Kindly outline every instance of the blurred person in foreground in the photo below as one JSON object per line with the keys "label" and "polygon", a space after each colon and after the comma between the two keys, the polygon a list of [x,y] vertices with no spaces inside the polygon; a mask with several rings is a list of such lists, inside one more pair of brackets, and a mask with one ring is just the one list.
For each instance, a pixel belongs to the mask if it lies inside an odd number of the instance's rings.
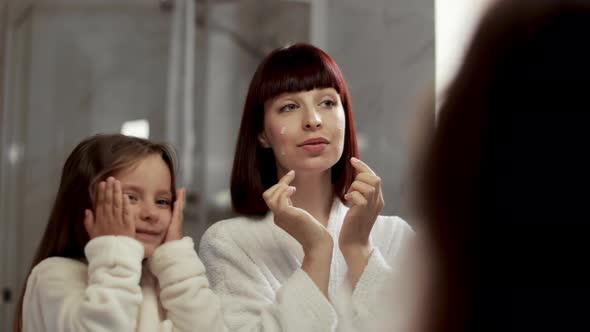
{"label": "blurred person in foreground", "polygon": [[497,1],[484,16],[467,51],[463,64],[445,96],[438,115],[436,129],[430,139],[421,162],[418,190],[418,206],[421,217],[429,231],[433,274],[420,330],[435,331],[527,331],[550,330],[558,331],[587,330],[590,324],[584,315],[588,308],[590,281],[586,266],[590,252],[590,219],[587,213],[590,165],[588,161],[590,112],[590,46],[587,41],[590,30],[590,0],[520,0],[516,1]]}

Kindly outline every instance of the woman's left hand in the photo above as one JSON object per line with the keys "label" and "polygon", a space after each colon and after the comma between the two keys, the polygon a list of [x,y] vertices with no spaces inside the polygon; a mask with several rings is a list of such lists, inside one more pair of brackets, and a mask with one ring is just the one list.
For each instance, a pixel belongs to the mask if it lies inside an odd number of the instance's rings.
{"label": "woman's left hand", "polygon": [[374,173],[372,169],[363,162],[353,157],[350,162],[357,172],[355,179],[344,197],[347,201],[353,203],[345,217],[343,223],[339,238],[339,247],[349,267],[352,277],[354,283],[356,283],[368,261],[371,249],[370,246],[369,235],[376,220],[384,206],[384,201],[381,189],[381,179]]}
{"label": "woman's left hand", "polygon": [[167,242],[182,239],[183,235],[183,213],[185,205],[186,188],[182,188],[177,191],[176,200],[173,205],[172,216],[170,224],[168,228],[164,242]]}

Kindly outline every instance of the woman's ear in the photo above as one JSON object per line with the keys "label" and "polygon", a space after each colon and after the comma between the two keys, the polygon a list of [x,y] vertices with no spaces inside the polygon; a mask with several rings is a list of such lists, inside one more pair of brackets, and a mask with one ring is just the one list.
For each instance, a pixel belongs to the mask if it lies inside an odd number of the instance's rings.
{"label": "woman's ear", "polygon": [[270,148],[271,146],[269,141],[267,138],[265,133],[263,132],[261,132],[258,136],[258,140],[260,143],[262,147],[266,148]]}

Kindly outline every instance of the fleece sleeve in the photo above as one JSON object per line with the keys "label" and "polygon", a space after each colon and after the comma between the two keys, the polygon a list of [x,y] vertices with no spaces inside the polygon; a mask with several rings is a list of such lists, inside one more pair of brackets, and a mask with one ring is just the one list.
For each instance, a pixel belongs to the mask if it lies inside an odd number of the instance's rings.
{"label": "fleece sleeve", "polygon": [[387,237],[389,241],[380,241],[380,245],[373,248],[366,267],[352,292],[350,320],[356,331],[377,331],[380,324],[392,315],[396,315],[400,313],[390,312],[388,308],[395,310],[404,307],[402,303],[396,305],[395,301],[404,301],[405,297],[392,293],[391,289],[398,288],[391,285],[400,279],[396,276],[402,273],[402,261],[406,251],[409,247],[411,239],[414,235],[413,231],[407,223],[400,218],[386,217],[391,219],[391,234]]}
{"label": "fleece sleeve", "polygon": [[160,287],[160,300],[167,313],[167,318],[172,324],[172,331],[199,331],[218,332],[225,331],[220,305],[220,301],[210,288],[204,267],[194,248],[193,240],[189,237],[184,237],[183,239],[166,243],[157,248],[148,262],[150,270],[158,279]]}
{"label": "fleece sleeve", "polygon": [[144,253],[143,246],[133,238],[121,236],[102,236],[89,241],[85,248],[88,265],[74,260],[58,257],[48,258],[37,265],[32,271],[28,279],[23,304],[23,327],[25,332],[42,331],[69,332],[135,331],[139,305],[143,299],[139,283],[142,268],[141,263]]}
{"label": "fleece sleeve", "polygon": [[330,303],[311,279],[301,268],[297,269],[278,289],[274,289],[261,272],[269,266],[257,266],[248,254],[253,254],[254,248],[243,248],[237,245],[230,234],[225,234],[213,225],[206,233],[201,241],[200,254],[207,269],[209,277],[215,291],[221,296],[223,308],[223,314],[226,325],[231,332],[302,332],[326,332],[335,331],[337,320],[336,312]]}

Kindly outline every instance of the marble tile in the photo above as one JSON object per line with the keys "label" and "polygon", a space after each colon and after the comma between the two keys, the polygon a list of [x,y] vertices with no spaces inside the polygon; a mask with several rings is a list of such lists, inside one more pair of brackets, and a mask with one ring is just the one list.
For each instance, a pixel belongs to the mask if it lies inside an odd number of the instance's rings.
{"label": "marble tile", "polygon": [[[171,13],[161,11],[154,5],[132,10],[135,1],[119,8],[114,1],[102,7],[91,1],[96,8],[92,10],[80,5],[46,6],[34,11],[31,44],[29,105],[24,176],[23,219],[27,229],[43,229],[65,156],[81,138],[92,133],[119,131],[122,121],[149,118],[151,138],[162,139],[167,137],[165,119]],[[434,81],[434,16],[432,0],[327,0],[327,14],[325,18],[326,50],[340,65],[350,86],[359,136],[363,143],[362,158],[370,164],[383,179],[386,201],[385,214],[399,214],[403,196],[403,180],[407,165],[407,148],[404,142],[405,121],[415,109],[422,89]],[[208,224],[230,214],[229,205],[222,199],[227,193],[238,127],[248,84],[257,65],[269,50],[289,42],[309,40],[309,5],[303,2],[241,0],[233,2],[213,2],[209,10],[209,31],[197,20],[195,128],[199,128],[194,167],[186,172],[194,172],[197,179],[192,185],[196,200],[187,210],[187,231],[198,240]],[[198,220],[197,200],[204,201],[209,207],[207,220]],[[34,249],[32,245],[21,253],[22,261],[29,261]],[[33,234],[29,241],[36,244],[41,234]],[[197,6],[201,21],[204,8]]]}
{"label": "marble tile", "polygon": [[[418,105],[418,97],[424,88],[434,80],[434,23],[433,0],[372,0],[368,1],[332,0],[327,2],[327,15],[325,19],[327,43],[326,51],[340,64],[350,86],[359,136],[366,146],[361,154],[383,178],[387,206],[384,213],[397,214],[401,208],[403,180],[407,165],[407,149],[404,143],[403,130],[407,119]],[[290,2],[242,0],[238,2],[240,13],[232,12],[227,7],[221,16],[223,5],[215,4],[212,17],[215,23],[226,27],[225,32],[215,28],[211,33],[210,71],[207,98],[214,100],[206,111],[209,117],[220,117],[206,121],[223,129],[237,129],[239,116],[250,78],[259,62],[268,51],[290,41],[309,41],[309,31],[294,23],[308,20],[305,6],[291,4],[291,8],[281,7]],[[207,186],[209,195],[215,195],[227,187],[231,161],[234,149],[223,146],[207,154],[210,179]],[[219,138],[222,143],[232,141],[221,138],[221,131],[208,130],[206,139]],[[240,63],[238,76],[234,73],[236,57]],[[231,107],[235,112],[232,117],[227,117],[228,112],[224,108]],[[236,20],[235,15],[239,15],[239,30],[231,22]],[[232,100],[221,101],[227,94],[234,96]],[[233,125],[224,124],[222,118],[227,118]],[[238,85],[230,85],[237,80]]]}
{"label": "marble tile", "polygon": [[25,273],[44,229],[58,186],[62,166],[71,149],[84,137],[100,132],[119,132],[124,121],[142,118],[150,119],[152,138],[164,139],[164,127],[169,29],[169,17],[155,6],[151,10],[141,9],[136,15],[106,8],[96,11],[87,10],[82,7],[37,7],[31,15],[30,64],[28,102],[26,113],[26,133],[25,152],[22,173],[22,203],[19,214],[22,225],[19,235],[24,245],[19,249],[19,261],[25,262],[19,271]]}
{"label": "marble tile", "polygon": [[403,204],[404,180],[408,165],[408,153],[403,130],[419,103],[419,96],[434,80],[434,20],[433,1],[417,0],[398,0],[394,1],[369,1],[365,2],[345,1],[330,1],[330,14],[328,51],[338,62],[345,74],[351,91],[357,129],[366,146],[361,152],[361,157],[367,161],[383,180],[383,189],[387,204],[384,210],[384,214],[399,214]]}

